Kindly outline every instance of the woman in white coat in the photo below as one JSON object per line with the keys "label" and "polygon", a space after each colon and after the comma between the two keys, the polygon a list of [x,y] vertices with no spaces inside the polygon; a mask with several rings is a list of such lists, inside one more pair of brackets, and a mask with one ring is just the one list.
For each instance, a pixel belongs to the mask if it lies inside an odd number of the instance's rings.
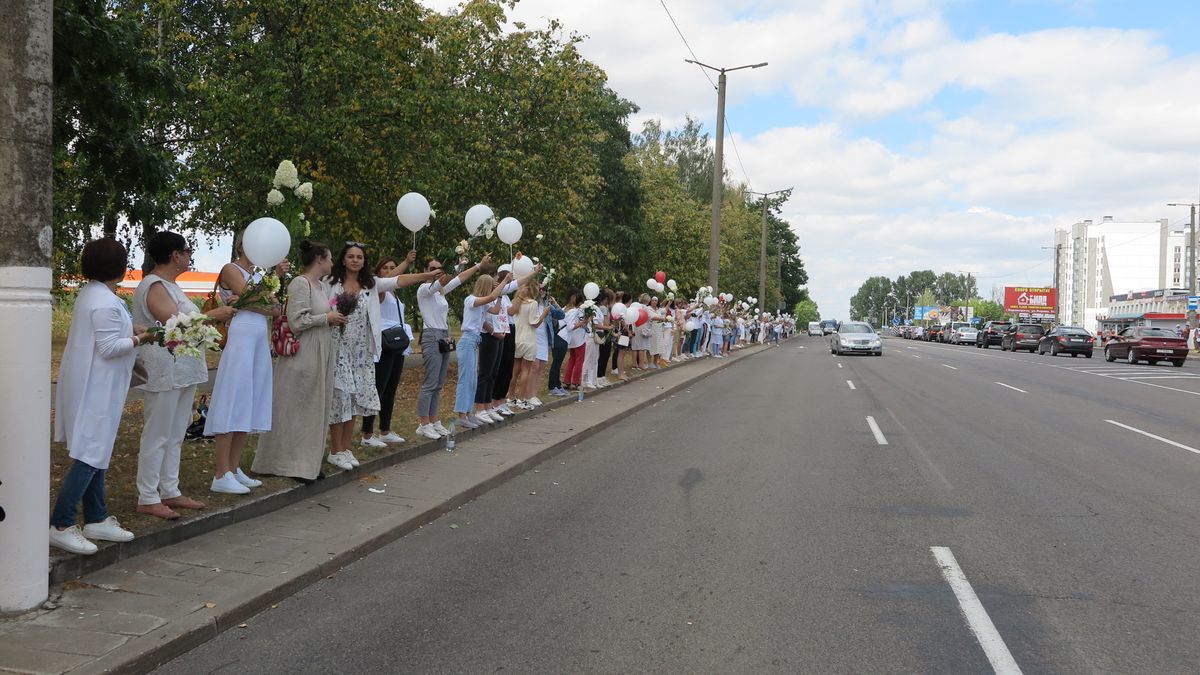
{"label": "woman in white coat", "polygon": [[[89,539],[123,542],[135,537],[106,512],[104,483],[129,386],[138,345],[151,335],[140,327],[135,335],[132,319],[124,301],[114,292],[126,273],[127,251],[118,241],[107,238],[89,242],[82,250],[81,269],[88,282],[77,293],[67,343],[61,363],[55,398],[55,441],[66,442],[73,464],[61,484],[50,522],[50,544],[73,553],[90,555],[98,550]],[[85,524],[82,532],[76,522],[76,510],[82,500]]]}

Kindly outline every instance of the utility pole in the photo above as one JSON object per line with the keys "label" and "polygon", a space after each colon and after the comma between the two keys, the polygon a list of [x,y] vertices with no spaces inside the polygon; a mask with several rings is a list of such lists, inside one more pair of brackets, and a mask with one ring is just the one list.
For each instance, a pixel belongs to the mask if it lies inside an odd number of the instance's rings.
{"label": "utility pole", "polygon": [[[1189,296],[1197,296],[1197,271],[1196,267],[1197,249],[1197,209],[1200,204],[1194,203],[1187,204],[1177,203],[1172,203],[1167,206],[1190,206],[1190,231],[1186,243],[1186,270],[1188,281]],[[1197,314],[1195,310],[1187,310],[1187,322],[1190,328],[1195,329],[1197,325]]]}
{"label": "utility pole", "polygon": [[723,195],[723,140],[726,86],[726,73],[748,68],[754,69],[768,65],[767,62],[730,68],[718,68],[690,59],[685,59],[686,62],[714,71],[718,73],[718,98],[712,190],[712,214],[710,234],[708,285],[718,290],[720,239],[720,217]]}
{"label": "utility pole", "polygon": [[761,303],[766,293],[766,272],[767,228],[767,198],[773,195],[791,191],[793,188],[790,187],[786,189],[763,193],[748,191],[751,194],[759,195],[762,199],[762,213],[760,233],[760,248],[758,297]]}
{"label": "utility pole", "polygon": [[40,606],[48,596],[50,393],[52,206],[52,54],[53,0],[10,0],[0,31],[0,117],[0,170],[5,184],[0,193],[0,269],[0,314],[17,318],[0,331],[0,601],[0,614],[25,611]]}

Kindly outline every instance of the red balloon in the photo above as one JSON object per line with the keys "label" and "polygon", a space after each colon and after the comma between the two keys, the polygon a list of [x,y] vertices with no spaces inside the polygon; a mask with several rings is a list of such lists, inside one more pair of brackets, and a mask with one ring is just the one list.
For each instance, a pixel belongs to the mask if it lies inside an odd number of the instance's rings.
{"label": "red balloon", "polygon": [[638,317],[634,325],[638,328],[649,320],[649,313],[647,309],[641,308],[639,311]]}
{"label": "red balloon", "polygon": [[655,278],[657,282],[662,283],[666,283],[666,276],[665,272],[661,271],[657,271],[655,274]]}

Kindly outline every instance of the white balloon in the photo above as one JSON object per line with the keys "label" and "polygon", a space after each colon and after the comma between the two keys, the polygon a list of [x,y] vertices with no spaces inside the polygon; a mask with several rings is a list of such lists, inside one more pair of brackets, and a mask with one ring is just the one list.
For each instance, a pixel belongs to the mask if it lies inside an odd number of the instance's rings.
{"label": "white balloon", "polygon": [[651,278],[646,280],[646,285],[649,290],[656,291],[657,289],[657,281],[653,278]]}
{"label": "white balloon", "polygon": [[673,279],[669,279],[667,282],[667,287],[673,292],[678,290],[677,282]]}
{"label": "white balloon", "polygon": [[506,217],[500,221],[497,227],[497,235],[502,242],[506,244],[512,245],[516,243],[520,240],[523,231],[521,223],[515,218],[511,217]]}
{"label": "white balloon", "polygon": [[473,206],[466,212],[464,220],[469,235],[474,236],[478,231],[481,225],[489,219],[493,218],[494,214],[490,207],[482,204]]}
{"label": "white balloon", "polygon": [[264,217],[255,220],[248,225],[242,237],[243,250],[254,265],[264,268],[270,268],[278,264],[286,258],[291,248],[291,241],[288,229],[282,222],[274,218]]}
{"label": "white balloon", "polygon": [[535,265],[530,257],[522,255],[513,259],[511,264],[514,277],[519,280],[526,278],[534,271]]}
{"label": "white balloon", "polygon": [[655,284],[655,291],[659,293],[661,293],[665,292],[666,288],[664,284],[657,282]]}
{"label": "white balloon", "polygon": [[707,296],[705,299],[705,304],[711,307],[715,306],[718,302],[716,298],[712,296]]}
{"label": "white balloon", "polygon": [[614,319],[620,319],[628,310],[626,305],[618,302],[614,304],[611,308],[611,314]]}
{"label": "white balloon", "polygon": [[685,324],[685,329],[690,332],[696,330],[698,326],[695,321],[689,319]]}
{"label": "white balloon", "polygon": [[632,302],[628,307],[625,313],[631,317],[636,315],[643,306],[637,302]]}
{"label": "white balloon", "polygon": [[599,295],[600,289],[598,285],[593,282],[589,282],[585,284],[583,291],[585,298],[589,300],[593,300]]}
{"label": "white balloon", "polygon": [[428,224],[431,211],[430,204],[424,196],[418,193],[411,192],[402,196],[397,203],[396,209],[397,217],[405,228],[414,233],[420,230]]}

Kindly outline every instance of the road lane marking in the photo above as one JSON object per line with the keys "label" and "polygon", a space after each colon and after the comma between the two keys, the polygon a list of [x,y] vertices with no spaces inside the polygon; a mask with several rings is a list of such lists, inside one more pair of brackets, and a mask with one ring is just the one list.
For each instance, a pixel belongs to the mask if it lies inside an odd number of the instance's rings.
{"label": "road lane marking", "polygon": [[872,416],[867,416],[866,420],[876,440],[879,445],[888,445],[888,441],[884,436],[880,428]]}
{"label": "road lane marking", "polygon": [[994,384],[1022,393],[1028,393],[1027,391],[998,381]]}
{"label": "road lane marking", "polygon": [[930,549],[944,576],[959,603],[960,610],[997,675],[1014,675],[1022,672],[1007,647],[949,548],[935,546]]}
{"label": "road lane marking", "polygon": [[1194,448],[1162,437],[1110,419],[1104,421],[1125,429],[1165,443],[1191,452],[1196,454],[1200,454],[1200,449]]}
{"label": "road lane marking", "polygon": [[950,369],[956,370],[959,368],[946,364],[940,364],[944,367],[946,367]]}
{"label": "road lane marking", "polygon": [[844,367],[843,366],[840,362],[839,362],[838,364],[837,362],[837,366],[839,369]]}
{"label": "road lane marking", "polygon": [[922,357],[920,356],[915,354],[911,355],[915,358],[919,359]]}
{"label": "road lane marking", "polygon": [[847,380],[846,382],[850,390],[855,390],[856,388],[854,384],[851,380]]}

